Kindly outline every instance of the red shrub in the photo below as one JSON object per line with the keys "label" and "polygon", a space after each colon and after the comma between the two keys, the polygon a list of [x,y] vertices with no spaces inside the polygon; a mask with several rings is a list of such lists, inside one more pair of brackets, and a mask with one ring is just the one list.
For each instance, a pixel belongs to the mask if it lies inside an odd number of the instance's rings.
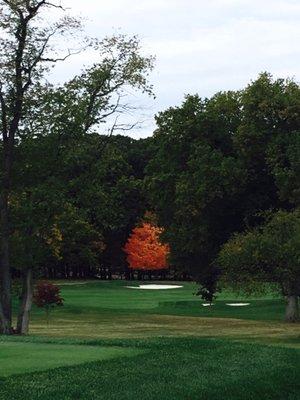
{"label": "red shrub", "polygon": [[63,306],[63,299],[60,294],[60,288],[57,286],[49,282],[43,281],[37,284],[34,295],[34,302],[38,307],[42,308],[49,309],[56,306]]}

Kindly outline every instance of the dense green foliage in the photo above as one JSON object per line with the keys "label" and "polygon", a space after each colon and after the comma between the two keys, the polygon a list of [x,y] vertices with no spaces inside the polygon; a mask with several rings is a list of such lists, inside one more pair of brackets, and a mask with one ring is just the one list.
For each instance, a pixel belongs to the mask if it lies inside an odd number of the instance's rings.
{"label": "dense green foliage", "polygon": [[[164,237],[171,247],[171,267],[177,276],[191,276],[200,283],[199,293],[210,302],[219,286],[220,271],[216,258],[221,247],[233,234],[258,226],[264,222],[264,212],[281,209],[290,211],[299,205],[299,130],[300,120],[299,116],[300,88],[293,81],[273,80],[269,74],[263,74],[243,91],[219,93],[209,99],[202,99],[197,96],[188,96],[182,106],[160,113],[157,117],[158,128],[153,137],[145,140],[134,140],[124,136],[107,136],[85,131],[81,123],[72,124],[69,105],[68,85],[79,95],[77,107],[84,109],[83,94],[75,88],[80,84],[85,90],[89,89],[87,74],[59,89],[50,88],[33,96],[37,114],[31,122],[37,127],[36,134],[23,136],[16,149],[16,176],[12,200],[14,224],[12,239],[14,267],[35,266],[45,277],[82,277],[99,275],[103,278],[109,278],[116,272],[130,276],[122,249],[131,230],[147,210],[156,211],[160,225],[165,227]],[[59,99],[62,105],[56,112],[52,107]],[[96,84],[94,74],[91,70],[91,85]],[[48,110],[43,121],[43,109]],[[24,127],[29,129],[31,119]],[[124,39],[119,46],[124,46]]]}
{"label": "dense green foliage", "polygon": [[[22,141],[17,150],[19,155],[19,163],[27,168],[17,177],[21,180],[14,193],[15,201],[14,213],[16,230],[12,238],[14,246],[15,266],[23,263],[27,253],[33,255],[33,246],[36,242],[35,263],[40,267],[42,274],[49,277],[63,276],[67,277],[92,276],[99,272],[101,266],[115,269],[125,264],[125,256],[121,250],[132,228],[145,211],[145,201],[141,189],[143,174],[143,164],[146,160],[136,160],[135,147],[138,152],[144,143],[134,141],[127,137],[117,136],[111,138],[94,134],[86,135],[76,140],[66,138],[63,151],[51,135],[44,137],[40,137]],[[32,243],[31,252],[26,251]]]}
{"label": "dense green foliage", "polygon": [[[219,257],[220,263],[224,265],[224,277],[228,284],[233,282],[242,289],[248,289],[255,292],[256,288],[254,282],[259,283],[265,283],[273,280],[280,288],[283,294],[286,295],[293,293],[298,293],[299,289],[300,268],[299,264],[300,254],[300,216],[299,211],[291,212],[281,212],[277,213],[262,227],[244,234],[239,234],[233,237],[229,242],[224,245]],[[228,278],[232,273],[235,277]]]}
{"label": "dense green foliage", "polygon": [[[37,82],[31,90],[30,97],[25,99],[22,126],[18,131],[12,175],[11,197],[11,255],[13,267],[20,269],[33,268],[48,277],[63,276],[92,276],[99,272],[100,267],[105,267],[101,274],[107,276],[107,271],[125,264],[121,249],[135,223],[144,214],[145,202],[140,188],[147,159],[144,141],[136,141],[124,136],[111,136],[119,129],[131,130],[129,125],[122,120],[122,115],[133,110],[125,100],[128,88],[152,95],[152,88],[148,81],[147,76],[153,65],[153,58],[141,56],[139,39],[120,35],[95,42],[94,48],[100,55],[101,60],[61,86],[54,86]],[[108,129],[108,135],[98,135],[99,130],[104,133]],[[115,118],[114,124],[110,118]]]}
{"label": "dense green foliage", "polygon": [[219,93],[209,99],[202,99],[197,96],[187,96],[182,106],[170,109],[159,114],[157,118],[158,128],[153,138],[154,155],[147,168],[147,190],[160,221],[166,228],[165,238],[170,243],[172,262],[177,268],[185,270],[192,274],[202,286],[200,293],[210,301],[217,288],[219,271],[216,259],[221,246],[236,232],[260,225],[264,221],[263,212],[279,209],[291,210],[299,204],[300,172],[299,167],[300,107],[300,88],[295,82],[279,79],[274,81],[269,74],[264,73],[242,91]]}
{"label": "dense green foliage", "polygon": [[236,234],[229,242],[225,244],[219,256],[219,262],[223,267],[223,278],[227,283],[242,290],[254,291],[262,287],[260,284],[267,284],[271,282],[277,285],[281,293],[295,303],[294,310],[287,315],[287,319],[293,321],[299,319],[299,312],[297,298],[300,294],[300,215],[299,210],[292,212],[278,212],[262,227],[244,234]]}
{"label": "dense green foliage", "polygon": [[[85,99],[101,77],[96,76],[93,69],[60,88],[45,88],[31,97],[36,113],[34,117],[25,119],[24,132],[16,148],[15,177],[11,200],[13,228],[11,239],[13,265],[15,269],[35,267],[38,275],[51,278],[99,276],[106,279],[117,273],[130,278],[123,248],[130,232],[148,210],[157,213],[159,224],[165,228],[164,239],[171,246],[170,265],[174,276],[196,279],[200,286],[198,293],[208,301],[213,301],[216,291],[221,288],[218,254],[223,245],[235,234],[254,229],[264,223],[266,216],[280,209],[292,212],[299,204],[299,185],[300,179],[299,162],[300,88],[296,83],[279,79],[274,81],[269,74],[263,74],[242,91],[218,93],[210,99],[202,99],[197,96],[187,96],[182,106],[171,108],[157,116],[158,128],[153,137],[143,140],[134,140],[124,136],[107,136],[94,133],[101,121],[102,110],[99,104],[95,104],[95,119],[86,131],[83,122],[72,122],[69,91],[75,91],[77,108],[85,111]],[[138,42],[127,42],[121,37],[119,45],[125,56],[124,64],[132,62],[131,45],[134,49]],[[108,68],[112,60],[108,59],[97,68]],[[269,273],[268,283],[279,280]],[[237,275],[242,266],[235,263]],[[138,71],[142,74],[145,66],[140,66]],[[58,101],[60,105],[56,111],[53,107]],[[151,91],[144,81],[144,90]],[[107,97],[105,107],[111,107]],[[33,135],[27,133],[34,126]],[[291,248],[292,257],[297,253]],[[109,76],[106,82],[112,84]],[[83,120],[79,113],[76,117]]]}

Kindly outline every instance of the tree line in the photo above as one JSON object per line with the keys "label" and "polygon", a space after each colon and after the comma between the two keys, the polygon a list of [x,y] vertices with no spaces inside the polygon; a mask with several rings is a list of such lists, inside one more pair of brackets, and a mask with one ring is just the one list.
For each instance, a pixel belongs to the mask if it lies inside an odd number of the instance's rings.
{"label": "tree line", "polygon": [[189,272],[199,284],[199,294],[210,302],[224,284],[247,291],[263,290],[268,284],[288,298],[286,319],[292,321],[299,319],[298,299],[300,294],[300,218],[299,214],[300,194],[300,86],[292,80],[274,79],[267,73],[263,73],[243,90],[221,92],[208,99],[203,99],[198,96],[187,96],[181,106],[171,108],[157,116],[157,129],[152,140],[155,150],[146,170],[147,193],[165,231],[165,240],[170,244],[172,265]]}

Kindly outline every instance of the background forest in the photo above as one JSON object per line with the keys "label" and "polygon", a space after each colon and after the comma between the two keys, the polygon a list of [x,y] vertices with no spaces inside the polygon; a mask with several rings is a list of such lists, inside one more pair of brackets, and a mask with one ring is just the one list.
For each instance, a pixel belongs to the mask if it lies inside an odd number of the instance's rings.
{"label": "background forest", "polygon": [[[159,224],[165,228],[163,238],[171,247],[170,263],[173,276],[197,279],[203,286],[202,290],[215,291],[219,274],[216,259],[221,247],[232,235],[261,225],[278,210],[293,211],[299,205],[300,113],[300,88],[294,81],[274,80],[265,72],[242,91],[218,93],[210,99],[202,99],[197,96],[187,96],[182,105],[162,112],[157,117],[157,129],[151,138],[135,140],[123,135],[108,136],[93,132],[82,132],[76,124],[61,127],[59,106],[52,109],[59,110],[46,121],[40,121],[43,131],[20,139],[16,148],[15,181],[11,201],[14,224],[12,243],[13,265],[16,270],[33,265],[39,275],[47,278],[92,277],[98,275],[104,279],[111,278],[113,274],[130,278],[123,248],[132,229],[141,222],[146,211],[155,212]],[[57,101],[57,92],[50,92],[43,101],[43,108]]]}

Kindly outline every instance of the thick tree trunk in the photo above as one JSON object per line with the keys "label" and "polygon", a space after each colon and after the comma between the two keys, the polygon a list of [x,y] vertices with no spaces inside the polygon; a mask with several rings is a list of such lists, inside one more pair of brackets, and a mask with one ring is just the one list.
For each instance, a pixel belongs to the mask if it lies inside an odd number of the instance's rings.
{"label": "thick tree trunk", "polygon": [[29,330],[29,321],[30,313],[32,305],[33,289],[33,273],[31,268],[23,272],[23,279],[22,294],[21,301],[18,318],[17,325],[17,334],[28,334]]}
{"label": "thick tree trunk", "polygon": [[285,317],[285,321],[288,322],[296,322],[300,320],[299,311],[299,307],[298,296],[294,295],[291,295],[287,296],[287,301]]}

